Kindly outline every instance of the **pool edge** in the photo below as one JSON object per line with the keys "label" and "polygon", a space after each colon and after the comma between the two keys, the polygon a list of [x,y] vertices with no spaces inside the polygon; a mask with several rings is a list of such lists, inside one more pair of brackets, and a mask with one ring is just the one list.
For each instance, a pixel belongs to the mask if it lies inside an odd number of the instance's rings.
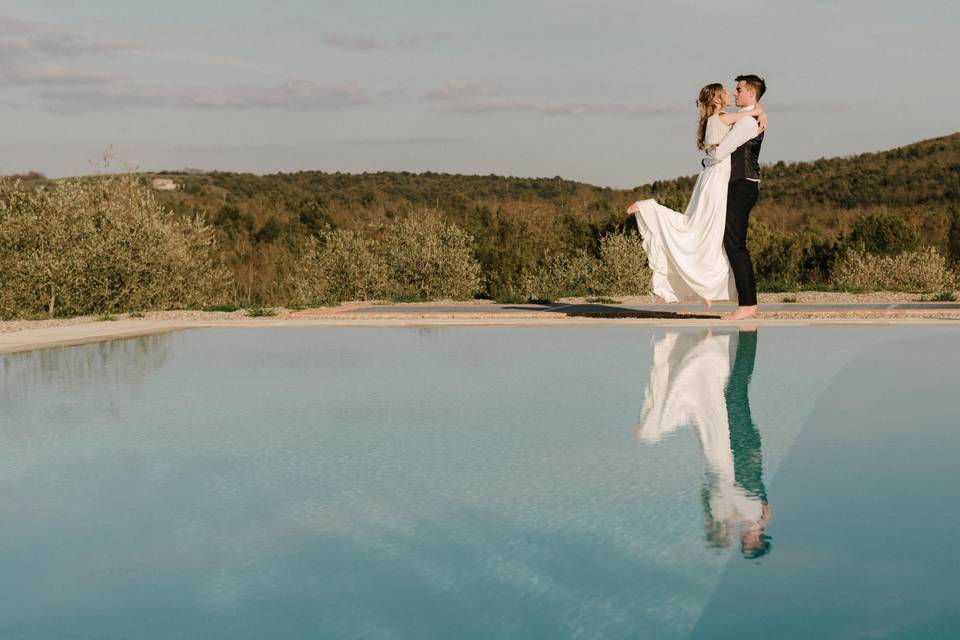
{"label": "pool edge", "polygon": [[916,325],[925,326],[960,326],[960,321],[951,319],[917,318],[861,318],[803,318],[753,319],[747,322],[735,323],[718,319],[610,318],[591,318],[587,317],[521,318],[418,317],[414,318],[264,319],[209,320],[152,320],[146,319],[93,322],[66,326],[24,330],[0,334],[0,355],[42,349],[72,346],[96,342],[145,336],[198,328],[322,328],[355,327],[412,328],[422,327],[499,326],[571,327],[580,326],[726,327],[739,326],[834,326],[839,325],[862,326]]}

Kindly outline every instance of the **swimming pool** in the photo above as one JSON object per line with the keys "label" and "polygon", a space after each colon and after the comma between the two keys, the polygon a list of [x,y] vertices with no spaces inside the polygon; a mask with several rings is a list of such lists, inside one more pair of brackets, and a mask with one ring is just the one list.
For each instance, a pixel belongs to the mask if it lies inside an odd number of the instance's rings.
{"label": "swimming pool", "polygon": [[203,330],[3,356],[0,371],[0,481],[3,534],[0,538],[0,634],[12,637],[209,638],[316,637],[328,638],[955,637],[960,627],[960,569],[958,495],[960,331],[951,327],[761,327],[757,332],[621,327],[397,329],[369,328]]}

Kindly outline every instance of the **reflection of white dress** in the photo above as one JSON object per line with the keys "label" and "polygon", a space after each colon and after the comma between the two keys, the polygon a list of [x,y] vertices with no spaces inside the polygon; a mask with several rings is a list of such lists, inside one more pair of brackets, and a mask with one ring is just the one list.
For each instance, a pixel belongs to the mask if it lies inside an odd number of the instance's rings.
{"label": "reflection of white dress", "polygon": [[749,495],[736,481],[725,394],[738,342],[737,334],[668,333],[654,344],[650,375],[640,419],[634,432],[641,441],[656,442],[683,426],[695,425],[711,479],[709,505],[714,518],[733,523],[759,521],[762,511],[762,501],[757,497]]}
{"label": "reflection of white dress", "polygon": [[[668,302],[701,299],[710,300],[737,300],[737,294],[732,272],[723,247],[728,183],[730,174],[730,160],[728,156],[719,163],[705,168],[699,175],[686,211],[682,214],[661,205],[652,199],[639,201],[636,218],[649,264],[653,272],[651,292]],[[715,114],[707,120],[705,143],[708,147],[719,143],[730,128],[720,121],[719,115]]]}

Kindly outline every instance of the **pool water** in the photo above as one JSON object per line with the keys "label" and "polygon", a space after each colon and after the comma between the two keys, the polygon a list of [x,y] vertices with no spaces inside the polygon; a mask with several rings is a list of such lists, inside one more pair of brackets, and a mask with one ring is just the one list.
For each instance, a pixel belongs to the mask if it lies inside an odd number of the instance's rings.
{"label": "pool water", "polygon": [[211,329],[3,356],[0,376],[0,637],[169,638],[853,638],[954,638],[960,633],[960,569],[957,461],[960,450],[960,330],[953,327],[768,327],[709,331],[619,327]]}

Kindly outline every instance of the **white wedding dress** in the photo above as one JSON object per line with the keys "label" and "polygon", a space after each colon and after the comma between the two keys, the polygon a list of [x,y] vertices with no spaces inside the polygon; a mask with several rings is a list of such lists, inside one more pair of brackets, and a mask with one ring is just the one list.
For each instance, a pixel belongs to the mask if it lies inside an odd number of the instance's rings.
{"label": "white wedding dress", "polygon": [[650,374],[639,421],[634,428],[635,437],[646,442],[658,442],[682,427],[693,426],[696,430],[710,479],[708,505],[712,518],[730,525],[758,522],[762,518],[763,500],[747,491],[736,480],[735,465],[725,393],[735,358],[739,334],[683,333],[670,332],[654,343]]}
{"label": "white wedding dress", "polygon": [[[728,157],[718,163],[705,168],[699,175],[686,211],[682,214],[661,205],[652,199],[636,202],[640,210],[635,214],[649,266],[652,270],[652,293],[667,302],[676,302],[694,300],[737,300],[737,292],[731,268],[723,247],[730,163]],[[706,147],[718,144],[731,128],[720,121],[719,114],[708,117],[705,139]]]}

